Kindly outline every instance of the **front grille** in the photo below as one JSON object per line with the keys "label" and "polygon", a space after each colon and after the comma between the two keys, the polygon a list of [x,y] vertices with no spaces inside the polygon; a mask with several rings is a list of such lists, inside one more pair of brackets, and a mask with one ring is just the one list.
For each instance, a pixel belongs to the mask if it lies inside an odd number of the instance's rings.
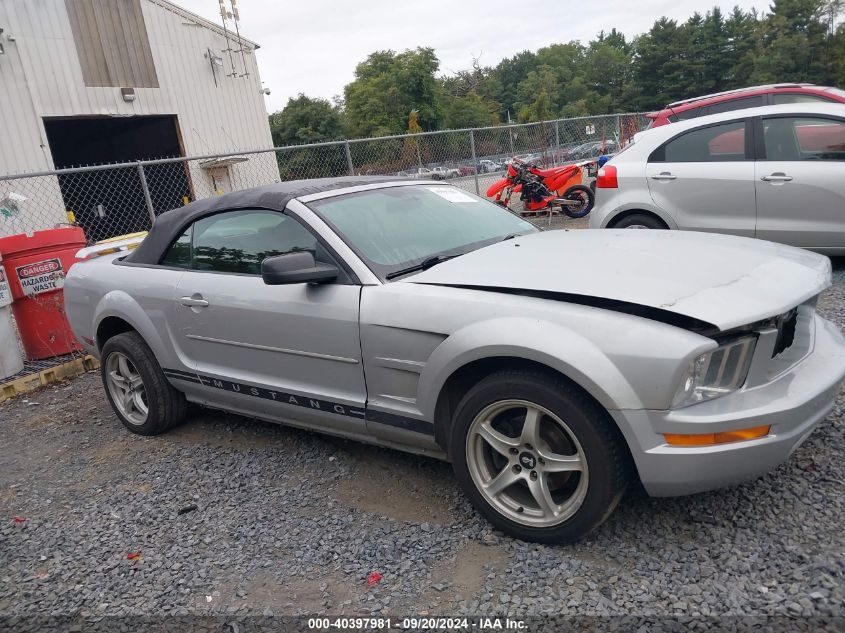
{"label": "front grille", "polygon": [[777,318],[777,337],[772,354],[772,358],[774,358],[788,349],[792,346],[795,340],[798,318],[798,310],[795,308]]}

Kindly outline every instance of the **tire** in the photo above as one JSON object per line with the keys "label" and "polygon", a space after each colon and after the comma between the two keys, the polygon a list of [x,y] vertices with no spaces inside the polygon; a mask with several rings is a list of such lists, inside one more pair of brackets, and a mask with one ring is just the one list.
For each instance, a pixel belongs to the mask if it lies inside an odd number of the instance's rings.
{"label": "tire", "polygon": [[647,213],[636,213],[625,217],[621,220],[615,223],[611,228],[647,229],[667,229],[666,225],[657,217]]}
{"label": "tire", "polygon": [[584,217],[588,215],[594,206],[595,202],[595,194],[588,186],[582,185],[575,185],[566,190],[562,198],[572,200],[583,200],[584,204],[579,210],[573,210],[565,206],[562,207],[563,212],[569,217],[575,219]]}
{"label": "tire", "polygon": [[[170,385],[156,360],[152,351],[137,332],[126,332],[110,338],[103,347],[101,355],[101,376],[107,397],[115,413],[127,429],[136,434],[148,436],[164,433],[184,419],[187,411],[187,402],[183,394]],[[127,395],[127,385],[132,393]]]}
{"label": "tire", "polygon": [[[564,379],[529,370],[505,370],[486,377],[469,390],[461,400],[454,414],[449,447],[449,456],[461,487],[476,509],[498,529],[519,539],[542,543],[564,543],[576,541],[601,525],[612,513],[626,489],[630,469],[627,448],[606,413],[583,393]],[[525,429],[525,421],[533,409],[537,414],[539,435]],[[492,494],[488,486],[495,482],[504,483],[500,492]],[[556,468],[573,469],[568,472],[551,471]],[[546,499],[546,511],[537,498]]]}

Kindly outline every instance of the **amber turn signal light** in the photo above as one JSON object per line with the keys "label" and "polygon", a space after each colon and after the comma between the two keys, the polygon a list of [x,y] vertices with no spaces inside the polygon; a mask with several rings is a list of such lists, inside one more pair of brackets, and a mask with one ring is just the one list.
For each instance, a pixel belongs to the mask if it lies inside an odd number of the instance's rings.
{"label": "amber turn signal light", "polygon": [[743,429],[704,434],[664,434],[665,439],[668,444],[674,446],[683,446],[690,447],[709,446],[761,438],[769,434],[771,425]]}

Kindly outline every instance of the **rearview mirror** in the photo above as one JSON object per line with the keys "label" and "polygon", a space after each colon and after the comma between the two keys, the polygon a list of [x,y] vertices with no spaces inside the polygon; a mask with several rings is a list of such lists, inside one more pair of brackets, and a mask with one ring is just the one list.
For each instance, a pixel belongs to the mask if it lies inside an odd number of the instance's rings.
{"label": "rearview mirror", "polygon": [[331,264],[317,263],[312,252],[308,251],[301,251],[267,258],[261,263],[261,272],[264,283],[268,285],[279,285],[301,283],[310,283],[317,284],[330,282],[336,280],[339,270]]}

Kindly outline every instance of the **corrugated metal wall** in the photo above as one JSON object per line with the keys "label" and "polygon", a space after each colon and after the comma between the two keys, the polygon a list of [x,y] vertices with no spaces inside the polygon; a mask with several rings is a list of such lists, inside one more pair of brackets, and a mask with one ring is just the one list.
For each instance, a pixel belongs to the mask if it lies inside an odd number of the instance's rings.
{"label": "corrugated metal wall", "polygon": [[[6,53],[0,56],[0,174],[7,174],[54,169],[42,123],[43,117],[118,116],[173,114],[177,116],[185,155],[198,155],[273,147],[255,54],[250,45],[245,56],[247,77],[227,77],[232,71],[223,35],[158,0],[140,0],[160,88],[135,88],[136,100],[130,103],[122,99],[119,87],[86,87],[64,0],[0,0],[0,25],[15,41],[4,40]],[[224,59],[224,68],[217,68],[217,83],[206,53],[210,49]],[[278,180],[278,172],[273,165],[267,165],[267,182]],[[241,55],[233,55],[237,74],[244,73]],[[197,173],[194,178],[208,178],[207,174]],[[0,198],[5,193],[0,182]]]}

